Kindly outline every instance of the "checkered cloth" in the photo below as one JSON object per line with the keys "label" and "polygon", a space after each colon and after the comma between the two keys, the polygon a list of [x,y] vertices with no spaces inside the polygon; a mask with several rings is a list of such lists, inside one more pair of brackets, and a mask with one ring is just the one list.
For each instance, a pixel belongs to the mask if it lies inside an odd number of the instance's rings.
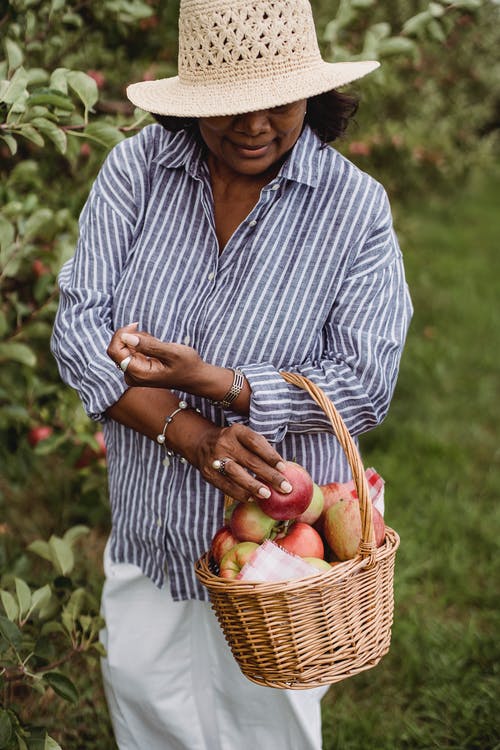
{"label": "checkered cloth", "polygon": [[[369,468],[365,470],[365,474],[368,484],[372,503],[383,516],[385,507],[384,504],[384,479],[376,472],[374,468]],[[354,497],[358,496],[353,480],[352,480],[344,485],[347,492],[348,492]]]}
{"label": "checkered cloth", "polygon": [[295,579],[317,574],[321,571],[301,558],[286,551],[270,540],[266,540],[259,546],[250,559],[243,567],[237,576],[238,580],[257,582],[271,582]]}

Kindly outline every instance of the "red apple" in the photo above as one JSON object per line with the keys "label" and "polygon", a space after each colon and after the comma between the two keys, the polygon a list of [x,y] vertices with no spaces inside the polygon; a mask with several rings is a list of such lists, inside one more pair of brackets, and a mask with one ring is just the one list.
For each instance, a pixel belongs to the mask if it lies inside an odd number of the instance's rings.
{"label": "red apple", "polygon": [[225,553],[229,551],[233,547],[241,541],[233,535],[229,526],[223,526],[217,531],[212,540],[210,550],[212,556],[217,563],[220,564],[221,560]]}
{"label": "red apple", "polygon": [[274,530],[277,525],[276,520],[265,514],[255,501],[239,502],[234,509],[231,515],[229,524],[232,534],[237,537],[239,541],[249,541],[259,543],[274,536]]}
{"label": "red apple", "polygon": [[98,430],[93,436],[98,445],[98,449],[96,450],[89,445],[85,446],[79,458],[75,463],[75,468],[81,469],[100,459],[105,459],[106,455],[106,447],[102,431]]}
{"label": "red apple", "polygon": [[226,552],[222,558],[219,567],[220,571],[219,573],[220,577],[230,579],[236,579],[244,565],[248,562],[259,547],[257,543],[248,541],[239,543]]}
{"label": "red apple", "polygon": [[[347,499],[341,499],[327,510],[324,520],[324,534],[326,541],[341,562],[355,557],[361,540],[361,518],[358,498],[351,497]],[[385,538],[385,526],[383,517],[376,508],[372,506],[373,519],[376,547],[381,546]]]}
{"label": "red apple", "polygon": [[287,461],[282,472],[283,476],[288,480],[292,487],[292,492],[285,494],[277,491],[271,486],[264,482],[269,487],[271,494],[269,498],[262,499],[258,499],[257,502],[263,511],[269,516],[278,520],[288,520],[295,519],[307,509],[312,500],[314,488],[312,479],[307,471],[301,466],[295,462]]}
{"label": "red apple", "polygon": [[324,507],[324,496],[320,486],[313,482],[313,495],[310,503],[306,510],[294,520],[313,525],[320,517]]}
{"label": "red apple", "polygon": [[106,82],[105,75],[100,71],[91,69],[86,71],[87,75],[94,80],[96,84],[98,89],[102,89]]}
{"label": "red apple", "polygon": [[46,425],[40,425],[31,429],[28,433],[27,439],[30,445],[34,447],[41,441],[45,440],[53,434],[53,427]]}
{"label": "red apple", "polygon": [[290,526],[285,536],[275,538],[275,543],[284,549],[291,553],[301,557],[307,557],[324,558],[324,544],[318,532],[311,525],[301,522],[293,522]]}
{"label": "red apple", "polygon": [[90,157],[92,150],[90,144],[86,142],[85,142],[81,144],[80,149],[80,154],[83,158],[87,159],[86,158]]}
{"label": "red apple", "polygon": [[43,277],[50,273],[50,269],[38,258],[32,261],[32,270],[35,276],[39,278]]}

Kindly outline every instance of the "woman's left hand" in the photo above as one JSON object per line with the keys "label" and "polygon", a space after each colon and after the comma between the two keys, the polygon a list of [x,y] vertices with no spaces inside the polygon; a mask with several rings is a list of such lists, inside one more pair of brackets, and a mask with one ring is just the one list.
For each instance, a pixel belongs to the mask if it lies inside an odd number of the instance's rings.
{"label": "woman's left hand", "polygon": [[126,383],[131,386],[157,387],[182,390],[192,393],[203,387],[204,378],[208,365],[192,347],[170,342],[163,342],[147,333],[137,331],[137,323],[116,330],[107,350],[108,355],[119,365],[130,357],[124,373]]}

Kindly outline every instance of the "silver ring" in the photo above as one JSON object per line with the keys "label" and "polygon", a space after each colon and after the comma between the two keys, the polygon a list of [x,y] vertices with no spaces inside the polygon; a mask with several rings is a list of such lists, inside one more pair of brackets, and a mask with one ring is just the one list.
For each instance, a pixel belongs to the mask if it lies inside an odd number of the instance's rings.
{"label": "silver ring", "polygon": [[222,475],[226,475],[225,466],[228,461],[232,460],[228,458],[223,458],[225,459],[217,459],[212,462],[212,467]]}
{"label": "silver ring", "polygon": [[117,366],[125,373],[132,359],[132,355],[129,355],[120,362]]}

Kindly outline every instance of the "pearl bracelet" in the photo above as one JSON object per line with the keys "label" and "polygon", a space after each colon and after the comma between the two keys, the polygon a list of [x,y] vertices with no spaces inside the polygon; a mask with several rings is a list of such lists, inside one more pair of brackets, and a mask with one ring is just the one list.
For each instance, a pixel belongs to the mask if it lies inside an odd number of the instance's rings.
{"label": "pearl bracelet", "polygon": [[220,406],[225,409],[228,409],[233,401],[237,398],[243,389],[244,381],[244,374],[240,370],[231,368],[233,372],[233,381],[229,390],[220,401],[212,400],[210,404]]}
{"label": "pearl bracelet", "polygon": [[[171,414],[166,417],[162,432],[156,436],[156,441],[160,446],[165,446],[166,438],[166,431],[169,425],[177,414],[185,410],[192,408],[186,401],[180,400],[176,409]],[[165,447],[166,456],[163,463],[167,468],[170,463],[170,459],[177,455],[174,451]],[[186,459],[180,455],[179,459],[181,463],[186,463]],[[196,412],[200,413],[200,409],[195,409]]]}

